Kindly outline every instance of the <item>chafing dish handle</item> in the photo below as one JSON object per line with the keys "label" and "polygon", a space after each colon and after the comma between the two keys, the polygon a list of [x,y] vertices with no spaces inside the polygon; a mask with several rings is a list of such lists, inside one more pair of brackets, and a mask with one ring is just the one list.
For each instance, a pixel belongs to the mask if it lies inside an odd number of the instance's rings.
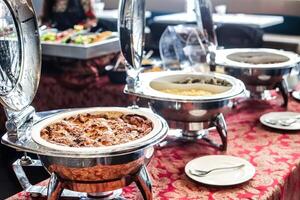
{"label": "chafing dish handle", "polygon": [[18,134],[18,129],[23,125],[34,117],[35,111],[34,107],[30,106],[26,107],[26,108],[19,112],[14,112],[10,110],[6,109],[5,108],[5,113],[8,119],[6,123],[5,122],[5,126],[7,130],[9,135],[14,134]]}

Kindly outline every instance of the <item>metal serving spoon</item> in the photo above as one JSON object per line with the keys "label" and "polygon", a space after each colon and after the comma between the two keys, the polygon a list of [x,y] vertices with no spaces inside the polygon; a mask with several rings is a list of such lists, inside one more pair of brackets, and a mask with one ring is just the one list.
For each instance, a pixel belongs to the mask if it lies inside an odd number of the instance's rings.
{"label": "metal serving spoon", "polygon": [[245,166],[245,164],[242,164],[240,165],[228,167],[216,168],[209,170],[206,171],[204,170],[190,169],[189,172],[193,175],[201,177],[205,176],[210,173],[214,171],[225,170],[230,170],[239,169]]}

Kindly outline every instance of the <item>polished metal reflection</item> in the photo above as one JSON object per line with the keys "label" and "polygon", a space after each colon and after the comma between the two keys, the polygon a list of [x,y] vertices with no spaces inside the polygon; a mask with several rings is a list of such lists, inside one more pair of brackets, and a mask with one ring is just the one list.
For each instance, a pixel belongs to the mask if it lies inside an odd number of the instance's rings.
{"label": "polished metal reflection", "polygon": [[[136,175],[144,166],[148,164],[154,153],[153,147],[148,147],[150,148],[143,149],[136,152],[129,153],[122,155],[110,157],[88,158],[73,158],[53,157],[40,155],[39,157],[44,166],[51,174],[55,174],[55,177],[58,177],[59,181],[65,184],[64,188],[74,191],[92,193],[113,191],[125,187],[135,181],[131,176]],[[149,156],[149,152],[153,152],[150,157],[146,158],[145,153]]]}
{"label": "polished metal reflection", "polygon": [[[80,182],[64,180],[58,177],[57,173],[52,173],[49,183],[47,192],[48,200],[58,200],[62,197],[79,197],[79,199],[86,200],[92,199],[107,200],[118,199],[123,200],[123,198],[119,196],[123,192],[117,187],[121,187],[121,185],[127,186],[134,181],[140,190],[144,199],[147,200],[153,200],[152,193],[152,188],[151,181],[146,168],[144,164],[135,174],[132,174],[117,180],[113,180],[106,182]],[[66,188],[70,189],[73,191],[83,190],[84,191],[90,191],[90,193],[87,193],[86,197],[77,195],[81,193],[75,194],[77,193],[73,193],[73,196],[69,195],[64,195]],[[117,188],[119,189],[108,191],[107,189],[110,188]],[[66,194],[71,194],[70,192]]]}
{"label": "polished metal reflection", "polygon": [[9,8],[5,3],[5,1],[1,1],[0,4],[1,15],[0,18],[0,56],[1,54],[0,61],[0,96],[6,95],[13,90],[16,86],[20,76],[21,72],[21,67],[20,69],[21,61],[21,57],[22,55],[20,39],[16,25],[15,19],[12,13]]}
{"label": "polished metal reflection", "polygon": [[1,52],[2,53],[1,60],[1,83],[0,102],[10,111],[20,111],[27,107],[32,101],[35,95],[38,85],[40,76],[41,64],[41,52],[37,22],[33,8],[30,1],[21,1],[5,0],[1,2],[1,19],[0,26],[2,26],[0,38]]}
{"label": "polished metal reflection", "polygon": [[144,45],[144,39],[145,17],[145,0],[121,0],[119,4],[119,19],[118,24],[120,43],[121,49],[123,54],[128,64],[128,68],[140,69],[142,60]]}
{"label": "polished metal reflection", "polygon": [[226,114],[230,111],[234,104],[230,98],[225,100],[206,102],[173,102],[162,100],[150,100],[149,103],[150,106],[153,110],[155,112],[164,118],[168,120],[175,121],[190,123],[195,122],[203,122],[212,120],[217,114],[222,113]]}
{"label": "polished metal reflection", "polygon": [[202,30],[204,36],[204,43],[209,46],[217,46],[217,39],[214,26],[213,19],[213,11],[212,4],[210,0],[194,0],[195,4],[195,11],[197,20],[197,24],[200,29],[201,30]]}
{"label": "polished metal reflection", "polygon": [[246,87],[249,85],[249,86],[253,85],[258,86],[258,85],[262,86],[266,86],[270,88],[268,89],[273,89],[275,85],[276,84],[281,81],[282,81],[284,76],[288,75],[291,71],[293,67],[292,65],[290,68],[275,68],[269,69],[249,68],[244,68],[230,67],[224,66],[224,72],[235,77],[237,77],[245,83]]}

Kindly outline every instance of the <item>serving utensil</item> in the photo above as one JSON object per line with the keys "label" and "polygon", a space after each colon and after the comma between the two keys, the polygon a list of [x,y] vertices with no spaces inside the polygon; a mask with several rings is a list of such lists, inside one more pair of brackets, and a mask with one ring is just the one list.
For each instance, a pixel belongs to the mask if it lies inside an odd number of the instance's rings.
{"label": "serving utensil", "polygon": [[269,119],[265,119],[264,121],[269,124],[273,125],[277,125],[278,124],[284,126],[290,126],[295,123],[296,123],[297,120],[296,119],[280,120]]}
{"label": "serving utensil", "polygon": [[283,126],[290,126],[297,122],[297,119],[288,119],[286,120],[279,120],[278,123]]}
{"label": "serving utensil", "polygon": [[280,124],[278,125],[286,126],[290,126],[295,123],[300,119],[300,115],[295,116],[287,118],[272,119],[274,118],[266,119],[264,119],[265,122],[270,124],[273,125]]}
{"label": "serving utensil", "polygon": [[262,115],[259,120],[262,124],[268,127],[275,129],[287,131],[296,131],[300,130],[300,113],[298,112],[272,112]]}
{"label": "serving utensil", "polygon": [[241,164],[241,165],[227,167],[223,167],[215,168],[209,170],[205,170],[191,169],[188,171],[193,175],[202,177],[207,175],[212,172],[216,171],[227,170],[234,170],[239,169],[245,166],[245,164]]}
{"label": "serving utensil", "polygon": [[155,53],[153,52],[155,51],[151,50],[149,51],[148,51],[145,55],[143,59],[150,59],[150,57]]}

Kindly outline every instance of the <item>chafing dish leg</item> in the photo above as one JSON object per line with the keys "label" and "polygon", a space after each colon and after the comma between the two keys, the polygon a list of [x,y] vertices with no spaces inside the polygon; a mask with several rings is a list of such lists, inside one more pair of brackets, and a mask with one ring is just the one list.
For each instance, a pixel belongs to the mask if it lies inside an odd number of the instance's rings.
{"label": "chafing dish leg", "polygon": [[46,187],[40,186],[36,186],[31,184],[28,178],[23,169],[23,167],[42,167],[42,165],[40,161],[38,160],[32,160],[25,152],[25,155],[20,159],[14,162],[12,166],[18,180],[22,187],[26,192],[30,193],[31,197],[34,197],[43,196],[46,189]]}
{"label": "chafing dish leg", "polygon": [[227,126],[226,122],[222,113],[220,113],[216,118],[214,122],[216,127],[217,131],[219,134],[221,138],[222,144],[220,146],[220,150],[225,151],[227,150]]}
{"label": "chafing dish leg", "polygon": [[135,178],[135,182],[140,191],[141,192],[144,199],[145,200],[151,200],[153,199],[152,194],[152,185],[150,177],[147,171],[147,169],[145,165],[140,169],[140,170],[136,176]]}
{"label": "chafing dish leg", "polygon": [[54,173],[52,173],[51,176],[48,187],[47,196],[47,200],[59,200],[63,191],[64,187],[64,184],[58,180],[58,178],[56,174]]}
{"label": "chafing dish leg", "polygon": [[215,147],[222,151],[226,151],[227,149],[227,127],[226,122],[222,113],[221,113],[216,116],[216,117],[212,122],[212,127],[213,125],[216,129],[221,139],[222,144],[217,144],[211,140],[209,138],[205,137],[202,139],[204,140]]}
{"label": "chafing dish leg", "polygon": [[276,83],[276,87],[274,88],[278,88],[283,98],[284,104],[283,102],[282,107],[287,107],[288,105],[288,98],[289,96],[288,87],[285,81],[286,80],[283,80],[277,84]]}

